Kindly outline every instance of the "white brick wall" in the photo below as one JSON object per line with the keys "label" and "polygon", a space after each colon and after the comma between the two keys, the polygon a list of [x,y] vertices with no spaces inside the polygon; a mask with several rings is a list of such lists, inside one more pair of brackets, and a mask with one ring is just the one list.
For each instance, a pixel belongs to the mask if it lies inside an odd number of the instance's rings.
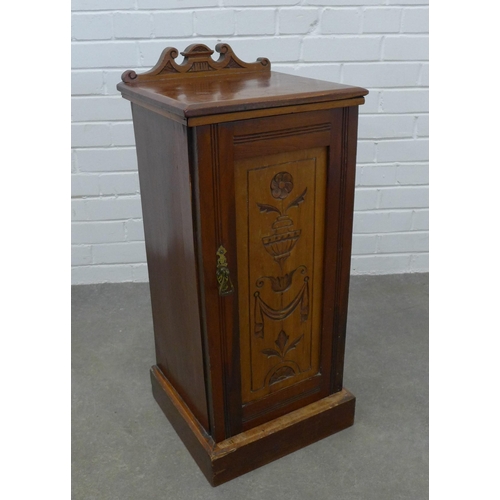
{"label": "white brick wall", "polygon": [[147,281],[137,164],[129,103],[121,98],[115,88],[125,69],[144,71],[155,64],[163,48],[173,46],[181,50],[196,41],[213,47],[220,41],[228,42],[242,59],[252,61],[261,56],[268,57],[276,71],[367,87],[370,92],[360,110],[352,269],[355,274],[372,274],[422,272],[428,270],[428,98],[428,2],[424,0],[72,0],[72,123],[72,249],[73,283]]}

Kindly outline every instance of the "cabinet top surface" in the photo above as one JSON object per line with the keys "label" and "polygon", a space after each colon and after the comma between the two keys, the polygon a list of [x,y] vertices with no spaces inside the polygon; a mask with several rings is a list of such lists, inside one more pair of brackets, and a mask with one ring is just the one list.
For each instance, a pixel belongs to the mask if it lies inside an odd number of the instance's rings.
{"label": "cabinet top surface", "polygon": [[177,64],[174,59],[178,54],[176,49],[168,48],[164,50],[157,64],[151,71],[138,75],[131,71],[125,72],[122,77],[123,81],[116,86],[125,98],[159,108],[174,114],[188,118],[213,114],[252,110],[294,105],[317,103],[361,97],[369,93],[364,88],[323,81],[270,71],[271,63],[266,59],[260,59],[254,63],[245,63],[236,57],[228,45],[220,44],[215,49],[222,54],[217,62],[210,57],[213,52],[208,47],[201,45],[192,45],[182,53],[185,57],[183,64]]}

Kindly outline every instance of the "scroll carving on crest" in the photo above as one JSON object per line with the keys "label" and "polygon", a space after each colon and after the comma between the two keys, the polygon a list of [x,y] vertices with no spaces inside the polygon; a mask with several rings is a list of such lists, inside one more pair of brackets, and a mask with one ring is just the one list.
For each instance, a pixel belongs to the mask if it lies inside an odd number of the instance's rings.
{"label": "scroll carving on crest", "polygon": [[208,73],[216,71],[247,72],[261,71],[270,72],[271,63],[268,58],[258,58],[256,62],[251,63],[247,63],[238,58],[232,49],[228,44],[221,43],[216,45],[215,49],[220,55],[216,61],[211,57],[214,52],[208,46],[201,44],[193,44],[189,46],[180,54],[184,56],[183,62],[179,65],[175,60],[179,54],[177,48],[169,47],[164,49],[156,65],[149,71],[139,74],[132,70],[125,71],[122,75],[122,81],[129,84],[151,81],[170,79],[182,76],[184,78],[193,76],[203,76],[199,73]]}

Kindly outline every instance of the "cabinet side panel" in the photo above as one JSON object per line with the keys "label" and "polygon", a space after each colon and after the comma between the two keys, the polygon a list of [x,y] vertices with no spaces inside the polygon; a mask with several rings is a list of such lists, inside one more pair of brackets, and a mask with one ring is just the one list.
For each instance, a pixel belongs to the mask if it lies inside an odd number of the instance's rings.
{"label": "cabinet side panel", "polygon": [[189,164],[187,127],[136,105],[132,104],[133,118],[138,160],[143,215],[156,349],[157,365],[189,406],[200,423],[209,430],[203,360],[193,227],[193,216]]}

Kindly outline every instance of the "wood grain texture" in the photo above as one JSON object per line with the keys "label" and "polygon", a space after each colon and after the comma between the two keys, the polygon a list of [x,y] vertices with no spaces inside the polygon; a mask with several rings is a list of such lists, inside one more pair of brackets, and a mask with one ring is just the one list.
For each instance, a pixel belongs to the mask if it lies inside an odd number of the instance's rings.
{"label": "wood grain texture", "polygon": [[157,367],[152,367],[151,378],[154,397],[190,453],[212,486],[217,486],[330,435],[340,431],[352,425],[354,421],[355,399],[351,393],[344,389],[333,395],[289,413],[284,416],[217,443],[206,433],[186,404]]}
{"label": "wood grain texture", "polygon": [[[291,107],[301,105],[331,105],[332,101],[361,98],[369,92],[365,89],[357,87],[294,76],[270,71],[270,62],[263,57],[254,63],[245,63],[238,59],[228,44],[219,44],[216,48],[221,54],[221,58],[215,62],[211,57],[212,51],[206,46],[199,44],[188,47],[184,53],[186,59],[180,65],[175,62],[178,53],[177,49],[169,47],[164,50],[156,66],[140,76],[130,69],[123,74],[123,81],[116,86],[124,98],[185,119],[208,117],[208,122],[190,122],[190,126],[212,123],[215,115],[224,115],[220,121],[227,121],[227,114],[237,112],[260,111],[272,108]],[[296,112],[290,109],[286,112]]]}
{"label": "wood grain texture", "polygon": [[158,366],[153,366],[150,371],[150,375],[153,395],[158,404],[191,454],[202,471],[206,474],[211,470],[211,461],[210,457],[215,446],[215,442],[200,423],[184,400],[165,376]]}
{"label": "wood grain texture", "polygon": [[327,155],[327,147],[257,157],[235,162],[236,182],[236,230],[238,241],[239,324],[242,379],[242,400],[244,404],[311,377],[319,372],[319,357],[322,305],[324,213]]}
{"label": "wood grain texture", "polygon": [[154,328],[157,364],[189,405],[199,421],[209,430],[200,319],[193,228],[193,216],[191,204],[191,190],[188,163],[188,147],[187,128],[141,107],[132,105],[135,136],[137,148],[139,175]]}
{"label": "wood grain texture", "polygon": [[[156,337],[158,364],[217,442],[341,390],[346,326],[354,180],[357,107],[352,107],[199,127],[188,141],[188,128],[140,108],[134,109],[134,123],[143,131],[137,135],[138,148],[147,159],[139,160],[149,268],[161,270],[150,277],[155,325]],[[246,225],[238,222],[249,202],[236,188],[235,173],[256,169],[257,190],[252,196],[253,202],[270,205],[272,194],[257,201],[258,191],[269,190],[269,179],[260,181],[261,167],[272,170],[273,177],[284,169],[299,180],[318,158],[323,158],[326,199],[321,199],[314,215],[306,210],[303,218],[294,221],[301,229],[324,226],[315,232],[320,241],[324,230],[324,246],[317,241],[316,246],[324,257],[315,257],[317,275],[324,275],[323,290],[318,289],[320,280],[308,285],[315,317],[313,330],[301,332],[300,315],[290,314],[298,324],[279,331],[272,331],[265,344],[248,353],[251,319],[255,322],[255,309],[245,276],[249,263],[238,264],[247,243],[237,243],[237,234]],[[228,297],[219,297],[216,280],[216,252],[221,244],[226,247],[229,267],[236,291]],[[253,220],[254,245],[261,246],[262,237],[271,236],[271,229],[254,226],[260,218],[272,225],[273,212],[261,214],[258,209]],[[262,267],[262,257],[254,258],[250,281],[272,274]],[[298,296],[297,311],[303,304],[302,288],[292,287],[283,294],[286,305]],[[173,242],[183,240],[181,257],[164,255]],[[298,259],[292,266],[300,278],[303,266],[311,268],[309,257],[301,264]],[[253,375],[248,360],[261,354],[262,358]],[[174,185],[178,188],[162,198],[158,193]],[[238,297],[239,280],[247,291],[243,298]],[[310,360],[309,369],[300,368],[300,358]],[[283,366],[280,373],[271,372],[280,358]],[[264,394],[255,389],[258,376],[262,379],[260,389],[266,388]],[[179,290],[164,277],[173,276],[173,281],[183,285]],[[193,193],[196,207],[194,221],[190,201]],[[175,330],[192,332],[180,340]],[[307,204],[299,203],[294,209],[298,215]],[[266,302],[275,310],[281,309],[268,297]],[[320,147],[313,155],[307,153],[311,145]],[[292,377],[292,369],[303,374],[297,380]],[[169,161],[178,168],[165,168]],[[265,249],[263,256],[272,260]],[[310,218],[318,218],[311,226]],[[248,303],[245,311],[241,301]]]}
{"label": "wood grain texture", "polygon": [[[198,199],[197,221],[199,245],[202,250],[200,258],[200,281],[204,283],[203,308],[206,320],[206,334],[207,352],[211,372],[210,389],[212,396],[212,434],[217,442],[241,431],[241,405],[239,401],[240,384],[238,323],[237,310],[238,294],[236,248],[236,238],[234,230],[235,197],[226,193],[234,193],[234,182],[232,149],[224,146],[231,140],[228,136],[229,129],[225,126],[212,125],[195,128],[194,139],[196,163],[194,167],[193,177]],[[230,274],[235,290],[233,294],[221,297],[218,292],[218,285],[216,276],[217,262],[217,250],[222,245],[227,251],[227,262]]]}
{"label": "wood grain texture", "polygon": [[238,160],[271,154],[284,153],[329,145],[331,135],[330,110],[321,110],[307,113],[274,116],[255,119],[250,121],[246,120],[234,122],[234,139],[233,143],[235,160]]}
{"label": "wood grain texture", "polygon": [[[222,113],[197,117],[187,118],[187,125],[191,127],[202,125],[252,119],[280,115],[303,113],[322,110],[362,105],[365,101],[364,97],[356,97],[358,98],[342,99],[335,101],[323,102],[312,104],[291,105],[278,107],[273,107],[262,109],[257,109],[249,111],[236,111],[229,113]],[[176,119],[180,120],[184,123],[186,123],[179,115]]]}
{"label": "wood grain texture", "polygon": [[338,225],[337,240],[333,243],[337,249],[335,266],[338,270],[335,280],[334,301],[334,326],[332,339],[333,345],[332,351],[333,355],[332,364],[335,368],[332,372],[330,391],[332,393],[340,390],[343,385],[344,357],[347,322],[352,239],[355,187],[357,135],[358,123],[358,107],[341,108],[335,112],[337,122],[342,122],[340,129],[332,128],[333,141],[340,145],[339,154],[335,156],[335,169],[337,177],[335,184],[340,187],[330,194],[330,200],[337,199],[338,206],[334,207],[330,204],[327,208],[327,217],[335,218]]}
{"label": "wood grain texture", "polygon": [[213,486],[218,485],[275,460],[353,425],[355,410],[355,398],[348,390],[343,390],[333,395],[289,413],[268,423],[261,425],[216,445],[212,455],[213,473]]}
{"label": "wood grain texture", "polygon": [[[204,310],[206,314],[208,355],[210,362],[214,438],[217,442],[337,392],[343,368],[342,364],[347,302],[339,299],[348,291],[349,263],[346,257],[350,251],[352,224],[352,208],[343,209],[345,202],[349,208],[354,194],[354,168],[346,129],[345,112],[342,108],[195,127],[196,159],[195,185],[200,186],[198,213],[202,254],[200,282],[204,283]],[[274,209],[283,209],[269,191],[272,177],[287,170],[301,186],[288,203],[298,199],[308,184],[315,184],[304,197],[308,199],[319,189],[322,193],[316,201],[316,208],[302,200],[292,207],[292,224],[303,231],[305,246],[299,251],[305,262],[290,260],[290,269],[280,274],[282,280],[294,279],[285,275],[295,270],[295,280],[302,278],[302,284],[291,287],[283,293],[283,307],[297,299],[286,328],[271,331],[264,341],[250,331],[255,327],[256,310],[255,293],[264,287],[251,288],[260,279],[267,282],[264,300],[273,310],[283,309],[267,292],[273,285],[270,275],[282,287],[265,265],[266,259],[273,265],[273,259],[263,241],[271,236],[276,212],[269,208],[275,200]],[[219,297],[215,278],[216,252],[220,245],[224,245],[235,292],[229,296]],[[302,333],[300,309],[312,298],[309,308],[314,319]],[[301,264],[321,277],[307,284],[307,300]],[[317,162],[322,172],[320,176],[306,177]],[[310,363],[309,369],[299,367],[307,357]],[[249,209],[254,204],[255,210],[249,223]],[[255,186],[249,198],[247,190],[252,182]],[[347,114],[357,113],[357,107],[351,107]],[[303,373],[296,379],[292,371]],[[279,373],[272,371],[275,367],[282,368]],[[261,214],[259,204],[266,206]]]}

